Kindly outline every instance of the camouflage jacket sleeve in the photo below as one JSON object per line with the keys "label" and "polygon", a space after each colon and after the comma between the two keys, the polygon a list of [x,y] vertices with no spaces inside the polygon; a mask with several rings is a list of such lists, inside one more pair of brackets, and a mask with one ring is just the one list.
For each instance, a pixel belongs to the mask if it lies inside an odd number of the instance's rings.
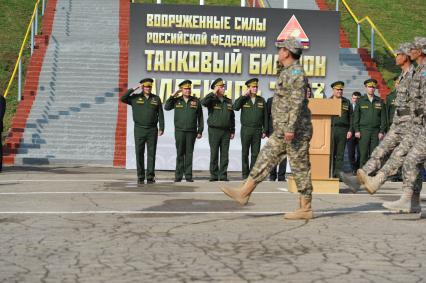
{"label": "camouflage jacket sleeve", "polygon": [[410,97],[411,95],[410,107],[412,114],[413,124],[422,124],[425,110],[424,107],[426,80],[426,70],[425,66],[419,66],[416,70],[416,72],[410,84]]}
{"label": "camouflage jacket sleeve", "polygon": [[278,95],[283,96],[287,96],[288,107],[288,111],[287,115],[283,115],[283,117],[287,116],[289,121],[283,121],[283,129],[279,129],[286,133],[294,133],[296,129],[296,123],[300,115],[303,104],[305,98],[306,88],[303,68],[299,65],[294,65],[286,70],[281,72],[279,80],[280,85],[279,88]]}

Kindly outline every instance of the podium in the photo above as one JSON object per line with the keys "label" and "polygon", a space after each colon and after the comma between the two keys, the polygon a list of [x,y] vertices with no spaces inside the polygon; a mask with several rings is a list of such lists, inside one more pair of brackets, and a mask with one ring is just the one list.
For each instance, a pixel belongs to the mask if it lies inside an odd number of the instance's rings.
{"label": "podium", "polygon": [[[331,143],[331,122],[332,116],[341,116],[341,99],[309,99],[309,103],[308,106],[312,114],[313,134],[310,144],[310,150],[309,150],[311,166],[311,174],[313,189],[313,193],[320,193],[339,194],[339,179],[335,178],[330,178],[330,156],[332,152]],[[296,193],[297,191],[297,187],[293,177],[291,175],[288,179],[288,191]]]}

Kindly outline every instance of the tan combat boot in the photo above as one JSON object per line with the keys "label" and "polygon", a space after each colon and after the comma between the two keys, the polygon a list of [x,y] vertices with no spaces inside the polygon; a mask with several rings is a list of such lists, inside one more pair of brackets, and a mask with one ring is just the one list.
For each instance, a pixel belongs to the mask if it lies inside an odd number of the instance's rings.
{"label": "tan combat boot", "polygon": [[311,207],[311,203],[312,199],[308,199],[302,196],[299,197],[300,204],[300,208],[290,213],[286,213],[284,216],[285,219],[292,220],[304,220],[311,219],[315,216],[313,216],[313,212]]}
{"label": "tan combat boot", "polygon": [[372,177],[368,176],[366,176],[364,184],[366,190],[371,194],[372,194],[376,193],[379,188],[385,183],[386,179],[385,175],[383,173],[379,172],[376,176]]}
{"label": "tan combat boot", "polygon": [[249,176],[245,182],[244,182],[240,188],[235,188],[223,187],[219,188],[228,196],[242,205],[246,205],[249,199],[251,194],[257,185],[257,183]]}
{"label": "tan combat boot", "polygon": [[396,201],[383,203],[383,207],[384,207],[392,211],[394,211],[400,213],[420,213],[421,211],[420,198],[420,192],[413,192],[413,190],[409,189],[404,189],[403,193],[400,198]]}
{"label": "tan combat boot", "polygon": [[368,176],[368,174],[362,169],[358,169],[357,171],[357,175],[359,182],[361,185],[365,184],[365,181]]}

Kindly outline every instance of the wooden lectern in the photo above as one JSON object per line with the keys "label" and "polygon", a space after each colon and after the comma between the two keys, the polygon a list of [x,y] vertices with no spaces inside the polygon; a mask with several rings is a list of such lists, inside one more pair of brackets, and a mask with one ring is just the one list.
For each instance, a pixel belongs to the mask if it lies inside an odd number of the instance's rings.
{"label": "wooden lectern", "polygon": [[[313,134],[310,144],[310,156],[312,181],[314,193],[324,193],[339,194],[339,179],[334,178],[330,178],[330,156],[332,151],[331,144],[331,120],[332,116],[341,116],[341,99],[309,99],[309,108],[312,114]],[[289,192],[297,192],[296,183],[291,175],[288,179]]]}

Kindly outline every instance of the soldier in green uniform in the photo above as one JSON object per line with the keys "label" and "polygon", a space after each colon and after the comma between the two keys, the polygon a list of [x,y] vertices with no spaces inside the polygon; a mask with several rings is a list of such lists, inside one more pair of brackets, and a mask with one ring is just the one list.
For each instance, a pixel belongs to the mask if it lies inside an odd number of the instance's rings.
{"label": "soldier in green uniform", "polygon": [[347,98],[343,97],[344,82],[338,81],[331,84],[333,92],[331,99],[341,99],[341,117],[333,117],[332,122],[333,149],[333,178],[339,178],[339,176],[343,166],[343,161],[345,148],[347,140],[351,139],[352,135],[352,115],[353,111],[351,103]]}
{"label": "soldier in green uniform", "polygon": [[199,99],[191,95],[191,90],[192,82],[189,80],[185,80],[179,84],[180,89],[174,92],[166,102],[164,107],[166,111],[174,110],[174,115],[175,135],[177,155],[176,159],[175,182],[181,182],[184,174],[187,182],[193,182],[192,168],[194,145],[196,139],[200,139],[204,128],[203,113]]}
{"label": "soldier in green uniform", "polygon": [[[136,158],[138,183],[139,185],[143,184],[146,176],[147,182],[149,184],[155,183],[155,160],[158,136],[163,135],[164,129],[164,119],[162,105],[160,98],[154,94],[151,94],[153,79],[149,78],[141,80],[139,85],[135,88],[131,88],[121,97],[121,101],[132,106],[134,125],[134,131]],[[145,150],[145,144],[147,147],[147,169],[145,174],[144,154]],[[157,128],[157,124],[159,124],[159,129]]]}
{"label": "soldier in green uniform", "polygon": [[[258,78],[253,78],[246,81],[247,91],[235,101],[233,106],[234,110],[239,111],[241,108],[241,131],[240,131],[242,147],[242,175],[243,179],[247,178],[251,169],[256,161],[261,145],[261,139],[265,138],[268,127],[267,112],[267,106],[264,98],[257,96],[258,88]],[[249,151],[251,148],[251,161],[249,165]]]}
{"label": "soldier in green uniform", "polygon": [[383,101],[378,96],[374,95],[377,85],[377,81],[374,79],[369,79],[364,82],[366,89],[366,94],[359,99],[354,111],[354,122],[353,120],[355,135],[359,139],[360,157],[360,166],[362,166],[366,163],[374,149],[379,144],[379,140],[383,139],[386,128],[386,110]]}
{"label": "soldier in green uniform", "polygon": [[394,115],[396,110],[395,102],[396,96],[396,90],[398,83],[399,76],[395,76],[393,80],[395,89],[389,94],[387,95],[386,100],[386,110],[387,124],[387,128],[386,132],[388,132],[392,124]]}
{"label": "soldier in green uniform", "polygon": [[[232,105],[232,100],[224,96],[225,90],[225,85],[222,79],[218,77],[211,85],[212,92],[207,95],[201,100],[201,104],[208,109],[208,119],[207,119],[210,150],[210,181],[228,181],[227,170],[229,159],[229,151],[230,139],[234,139],[235,129],[235,117]],[[218,165],[219,159],[219,152],[220,154],[220,166]]]}

